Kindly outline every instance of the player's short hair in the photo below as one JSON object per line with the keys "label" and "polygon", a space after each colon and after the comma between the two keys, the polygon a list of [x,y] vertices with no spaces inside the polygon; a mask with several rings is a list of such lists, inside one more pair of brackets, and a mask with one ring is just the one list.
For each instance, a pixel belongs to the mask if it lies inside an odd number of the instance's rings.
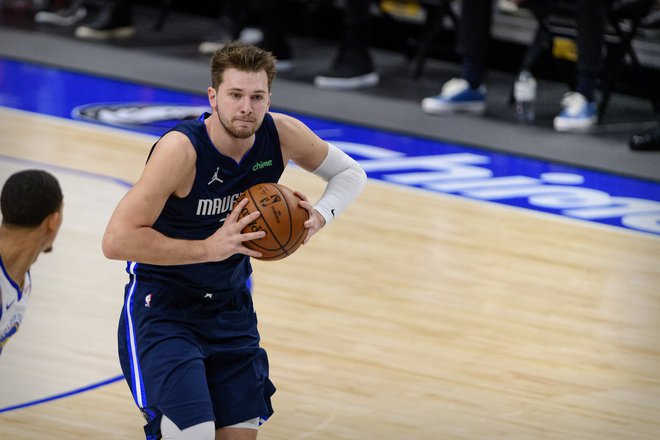
{"label": "player's short hair", "polygon": [[22,227],[35,227],[41,224],[46,217],[55,212],[59,211],[62,205],[63,197],[59,183],[55,177],[46,171],[37,169],[19,171],[9,177],[3,186],[0,198],[0,207],[2,214],[2,223]]}
{"label": "player's short hair", "polygon": [[268,90],[270,91],[272,83],[276,75],[276,59],[272,53],[258,47],[239,41],[233,41],[226,44],[215,52],[210,61],[212,86],[216,91],[222,82],[224,72],[231,68],[246,72],[256,72],[265,71],[268,79]]}

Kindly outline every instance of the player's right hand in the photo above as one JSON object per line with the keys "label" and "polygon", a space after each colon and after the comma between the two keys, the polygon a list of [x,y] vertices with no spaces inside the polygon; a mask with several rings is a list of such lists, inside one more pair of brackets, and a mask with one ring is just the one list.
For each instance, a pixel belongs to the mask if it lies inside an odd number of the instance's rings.
{"label": "player's right hand", "polygon": [[256,220],[260,215],[259,211],[253,212],[239,220],[239,215],[242,210],[248,203],[248,199],[244,198],[234,207],[232,211],[226,218],[222,227],[218,229],[215,233],[205,240],[210,261],[221,261],[235,254],[243,254],[251,257],[258,258],[262,256],[261,253],[250,249],[243,245],[243,242],[262,238],[266,235],[265,231],[250,232],[244,233],[242,232],[245,227]]}

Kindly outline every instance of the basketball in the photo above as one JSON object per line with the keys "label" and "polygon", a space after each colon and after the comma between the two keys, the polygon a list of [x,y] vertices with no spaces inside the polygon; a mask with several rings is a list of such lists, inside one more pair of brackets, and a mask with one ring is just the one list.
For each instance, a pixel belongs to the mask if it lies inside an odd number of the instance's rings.
{"label": "basketball", "polygon": [[266,235],[261,239],[243,242],[245,246],[251,249],[263,253],[259,260],[270,261],[283,259],[297,250],[304,240],[307,234],[307,230],[304,226],[304,222],[309,218],[308,212],[297,205],[300,200],[291,189],[283,185],[275,183],[261,183],[251,187],[240,195],[237,204],[244,198],[248,198],[248,203],[239,214],[239,220],[255,211],[259,211],[261,215],[253,222],[249,224],[243,229],[242,233],[254,232],[262,230],[266,231]]}

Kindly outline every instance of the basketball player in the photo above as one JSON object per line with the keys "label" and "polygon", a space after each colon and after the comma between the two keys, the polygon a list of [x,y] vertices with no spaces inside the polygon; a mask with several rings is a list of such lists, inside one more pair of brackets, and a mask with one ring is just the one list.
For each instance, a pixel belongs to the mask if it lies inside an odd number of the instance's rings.
{"label": "basketball player", "polygon": [[261,254],[244,246],[242,242],[263,237],[265,232],[240,233],[243,228],[258,217],[258,211],[238,220],[239,213],[248,201],[235,202],[240,193],[256,183],[277,182],[289,160],[327,181],[325,192],[314,205],[298,192],[300,206],[309,212],[306,242],[344,210],[361,193],[367,178],[360,165],[340,150],[316,136],[303,122],[283,114],[269,113],[271,85],[276,73],[274,57],[268,52],[244,43],[232,42],[217,51],[211,59],[212,86],[207,91],[212,114],[205,113],[195,121],[185,121],[159,139],[152,149],[140,179],[119,203],[110,220],[103,239],[103,252],[110,259],[127,260],[128,281],[119,328],[119,351],[122,368],[136,402],[148,421],[145,427],[147,438],[182,439],[256,439],[259,424],[273,413],[270,396],[276,391],[268,376],[268,359],[261,346],[251,295],[245,285],[251,271],[250,258]]}
{"label": "basketball player", "polygon": [[30,268],[42,252],[50,252],[62,221],[63,197],[58,181],[54,176],[42,170],[24,170],[11,175],[3,186],[0,198],[0,206],[3,220],[0,224],[0,307],[0,354],[4,345],[19,328],[26,310],[26,305],[31,293],[31,283]]}

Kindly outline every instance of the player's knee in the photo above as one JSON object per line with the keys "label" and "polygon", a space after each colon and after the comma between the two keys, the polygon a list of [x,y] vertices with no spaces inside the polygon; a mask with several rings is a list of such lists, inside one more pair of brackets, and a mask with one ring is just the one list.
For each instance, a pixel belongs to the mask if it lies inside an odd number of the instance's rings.
{"label": "player's knee", "polygon": [[258,430],[258,429],[260,425],[260,417],[255,417],[255,418],[247,420],[244,421],[233,425],[222,427],[225,428],[238,428],[247,429]]}
{"label": "player's knee", "polygon": [[163,440],[215,440],[215,424],[213,421],[209,421],[194,425],[190,427],[180,430],[167,416],[163,415],[161,422],[161,432]]}

